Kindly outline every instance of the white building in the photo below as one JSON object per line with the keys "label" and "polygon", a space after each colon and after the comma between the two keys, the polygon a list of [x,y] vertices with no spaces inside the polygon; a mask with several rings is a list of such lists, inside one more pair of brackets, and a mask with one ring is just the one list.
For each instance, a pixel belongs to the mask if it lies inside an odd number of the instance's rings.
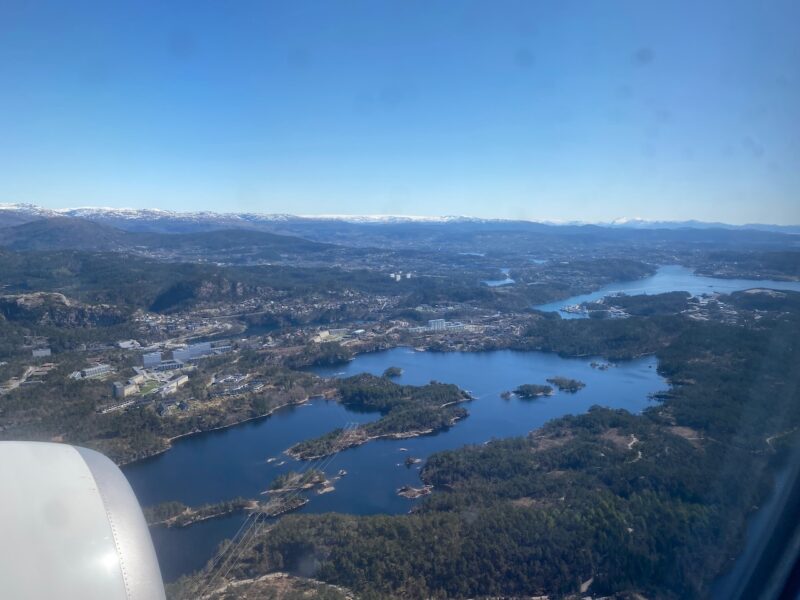
{"label": "white building", "polygon": [[445,319],[432,319],[428,321],[428,327],[430,331],[441,331],[445,330],[447,323]]}
{"label": "white building", "polygon": [[81,373],[82,378],[86,378],[95,377],[107,373],[111,371],[111,366],[107,364],[100,364],[95,366],[87,368],[82,370]]}

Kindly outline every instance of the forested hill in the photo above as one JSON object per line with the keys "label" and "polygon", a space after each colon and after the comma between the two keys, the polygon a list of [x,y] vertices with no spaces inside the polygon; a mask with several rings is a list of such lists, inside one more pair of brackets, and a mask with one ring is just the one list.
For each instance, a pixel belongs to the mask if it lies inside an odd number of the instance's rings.
{"label": "forested hill", "polygon": [[109,303],[120,307],[141,308],[162,311],[189,306],[201,300],[243,298],[264,290],[285,291],[295,294],[328,292],[347,288],[372,291],[401,290],[420,284],[414,281],[398,286],[376,273],[335,269],[293,268],[282,266],[227,267],[204,263],[168,263],[145,258],[114,253],[82,252],[77,251],[16,253],[0,250],[0,276],[6,293],[24,293],[32,291],[59,292],[83,301]]}
{"label": "forested hill", "polygon": [[110,226],[83,220],[63,217],[37,220],[19,225],[0,229],[0,246],[16,251],[40,251],[69,249],[98,251],[103,250],[122,250],[131,246],[135,243],[136,236]]}
{"label": "forested hill", "polygon": [[108,225],[88,220],[64,217],[57,217],[37,220],[10,227],[0,228],[0,246],[17,251],[80,250],[105,251],[130,251],[148,248],[154,250],[174,250],[208,252],[223,250],[230,252],[246,250],[257,251],[261,257],[267,257],[271,251],[274,256],[281,252],[302,253],[321,253],[331,249],[330,245],[307,240],[297,237],[252,230],[232,229],[180,234],[173,234],[146,232],[130,232]]}

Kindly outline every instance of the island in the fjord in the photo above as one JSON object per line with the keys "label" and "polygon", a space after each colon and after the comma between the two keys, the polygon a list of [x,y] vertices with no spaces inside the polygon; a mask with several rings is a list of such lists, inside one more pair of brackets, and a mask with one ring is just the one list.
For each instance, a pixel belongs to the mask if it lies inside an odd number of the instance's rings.
{"label": "island in the fjord", "polygon": [[403,369],[399,367],[395,366],[391,366],[386,368],[383,373],[383,377],[390,378],[396,378],[402,375]]}
{"label": "island in the fjord", "polygon": [[586,384],[578,380],[564,377],[557,376],[555,377],[549,378],[545,381],[555,386],[561,391],[569,393],[575,393],[584,388]]}
{"label": "island in the fjord", "polygon": [[434,487],[430,485],[424,485],[418,488],[408,485],[404,485],[397,489],[397,495],[410,499],[416,499],[430,494]]}
{"label": "island in the fjord", "polygon": [[302,472],[291,471],[285,474],[277,476],[271,483],[269,489],[262,493],[269,494],[277,494],[310,489],[316,486],[322,486],[328,483],[325,476],[324,472],[318,469],[309,469],[308,471]]}
{"label": "island in the fjord", "polygon": [[524,399],[533,399],[545,396],[549,396],[553,394],[553,388],[547,385],[531,384],[523,384],[514,389],[513,393],[518,397]]}
{"label": "island in the fjord", "polygon": [[[275,517],[298,509],[308,503],[308,499],[298,494],[277,494],[264,501],[252,499],[238,498],[192,507],[178,501],[170,501],[144,508],[143,512],[148,525],[152,527],[183,528],[211,519],[221,518],[242,511],[260,513],[268,517]],[[334,490],[330,485],[323,487],[318,487],[317,494]],[[325,480],[324,484],[330,483]]]}
{"label": "island in the fjord", "polygon": [[171,501],[144,508],[143,512],[148,525],[152,526],[173,527],[186,527],[205,520],[226,516],[233,513],[245,510],[255,510],[258,506],[258,501],[242,498],[235,499],[193,507],[189,506],[177,501]]}
{"label": "island in the fjord", "polygon": [[376,421],[346,429],[339,428],[319,437],[296,444],[286,451],[293,458],[307,460],[321,457],[380,438],[403,439],[427,434],[450,426],[467,415],[467,411],[458,404],[471,398],[468,394],[454,385],[435,382],[422,386],[399,385],[384,377],[363,374],[338,381],[339,402],[351,409],[380,412],[382,416]]}

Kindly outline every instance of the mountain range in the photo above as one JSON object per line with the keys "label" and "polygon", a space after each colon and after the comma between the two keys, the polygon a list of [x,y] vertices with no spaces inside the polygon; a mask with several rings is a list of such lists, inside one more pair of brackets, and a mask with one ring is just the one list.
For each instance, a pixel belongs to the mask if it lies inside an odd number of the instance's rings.
{"label": "mountain range", "polygon": [[347,223],[356,225],[443,224],[462,223],[503,225],[511,223],[560,227],[596,226],[619,229],[711,229],[752,230],[794,234],[800,234],[800,225],[747,224],[739,225],[694,220],[680,221],[654,221],[637,218],[621,218],[606,222],[593,223],[580,221],[555,222],[551,221],[527,221],[507,219],[492,219],[463,216],[354,215],[306,215],[214,212],[207,211],[181,212],[158,209],[141,209],[98,207],[87,207],[51,209],[31,204],[0,204],[0,228],[18,225],[38,219],[64,217],[88,220],[112,226],[122,230],[173,233],[227,229],[279,229],[282,224]]}

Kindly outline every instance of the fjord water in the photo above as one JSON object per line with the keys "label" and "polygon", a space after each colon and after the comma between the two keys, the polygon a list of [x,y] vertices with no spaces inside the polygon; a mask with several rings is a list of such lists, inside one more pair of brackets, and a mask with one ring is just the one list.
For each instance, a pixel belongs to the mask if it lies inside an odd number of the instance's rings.
{"label": "fjord water", "polygon": [[503,279],[487,280],[482,281],[484,284],[490,287],[501,287],[507,285],[515,284],[515,280],[510,277],[510,268],[503,268],[499,270],[504,277]]}
{"label": "fjord water", "polygon": [[694,296],[713,293],[729,293],[754,288],[765,288],[779,290],[800,291],[800,281],[785,281],[742,279],[727,279],[699,276],[690,269],[677,265],[659,266],[656,273],[649,277],[632,281],[612,283],[591,293],[579,295],[547,304],[535,306],[535,309],[546,312],[558,312],[563,319],[586,318],[584,313],[569,313],[562,310],[564,307],[598,300],[611,294],[624,293],[629,295],[646,294],[657,294],[675,291],[685,291]]}
{"label": "fjord water", "polygon": [[[329,478],[344,468],[349,474],[334,483],[336,491],[322,495],[311,494],[303,512],[340,512],[357,514],[406,513],[415,501],[397,496],[396,489],[405,484],[420,486],[419,465],[405,467],[404,460],[409,456],[424,459],[434,452],[482,443],[494,438],[522,435],[561,415],[584,413],[594,404],[640,412],[650,404],[649,395],[668,386],[656,371],[656,359],[651,357],[620,363],[604,371],[590,367],[591,358],[566,359],[550,353],[501,351],[474,353],[431,353],[399,348],[387,351],[360,355],[348,364],[338,367],[314,369],[321,376],[346,376],[367,372],[380,375],[389,365],[404,369],[397,383],[421,385],[433,380],[456,384],[472,393],[476,399],[465,404],[470,415],[449,429],[433,435],[403,440],[379,440],[336,454],[325,466]],[[309,467],[281,454],[294,443],[352,423],[377,419],[378,414],[350,412],[333,401],[317,400],[305,406],[283,409],[269,417],[221,430],[179,439],[169,452],[126,467],[125,472],[143,506],[175,499],[193,505],[238,497],[256,498],[278,474]],[[168,581],[203,566],[213,554],[219,542],[234,535],[245,518],[240,514],[204,522],[182,529],[152,529],[164,577]],[[542,383],[555,374],[584,381],[587,387],[575,394],[557,392],[553,396],[530,401],[500,398],[501,393],[524,383]]]}

